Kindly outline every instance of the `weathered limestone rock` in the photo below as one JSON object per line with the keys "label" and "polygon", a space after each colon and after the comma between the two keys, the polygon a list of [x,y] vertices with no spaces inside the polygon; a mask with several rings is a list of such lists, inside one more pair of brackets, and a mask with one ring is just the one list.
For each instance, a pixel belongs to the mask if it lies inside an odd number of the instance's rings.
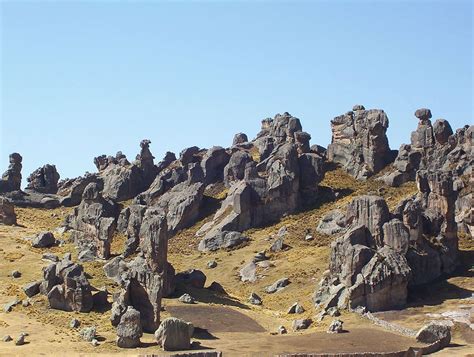
{"label": "weathered limestone rock", "polygon": [[347,208],[346,215],[346,221],[348,225],[356,226],[363,225],[367,227],[375,240],[380,244],[382,237],[382,227],[390,218],[390,213],[387,205],[385,201],[382,197],[369,195],[365,195],[354,198]]}
{"label": "weathered limestone rock", "polygon": [[327,333],[342,333],[343,331],[343,321],[337,319],[332,321],[328,329]]}
{"label": "weathered limestone rock", "polygon": [[28,184],[26,187],[27,190],[32,190],[38,192],[50,194],[56,194],[58,190],[58,183],[60,176],[56,169],[55,165],[48,164],[42,167],[41,167],[36,170],[27,178]]}
{"label": "weathered limestone rock", "polygon": [[223,177],[223,173],[224,167],[229,163],[230,156],[224,148],[216,146],[211,148],[205,153],[201,163],[204,175],[204,182],[206,185],[220,181],[222,181]]}
{"label": "weathered limestone rock", "polygon": [[194,269],[189,269],[189,270],[182,272],[178,273],[176,276],[176,283],[180,283],[200,289],[204,288],[206,280],[207,279],[205,274],[200,270]]}
{"label": "weathered limestone rock", "polygon": [[400,253],[404,255],[407,253],[409,247],[410,239],[410,234],[407,227],[398,219],[393,219],[383,225],[383,244],[389,246]]}
{"label": "weathered limestone rock", "polygon": [[78,205],[82,200],[83,193],[85,189],[90,183],[94,183],[98,185],[99,190],[103,190],[103,181],[101,177],[97,174],[86,173],[85,175],[74,179],[69,179],[61,180],[58,184],[58,190],[57,192],[58,196],[62,197],[60,202],[62,206],[70,207]]}
{"label": "weathered limestone rock", "polygon": [[37,248],[47,248],[52,246],[56,244],[57,242],[54,236],[51,232],[40,232],[32,241],[32,247]]}
{"label": "weathered limestone rock", "polygon": [[126,311],[121,317],[120,322],[117,327],[117,337],[116,342],[118,347],[125,348],[134,348],[140,346],[140,339],[143,334],[142,329],[140,318],[140,313],[137,309],[136,311],[132,306],[128,306]]}
{"label": "weathered limestone rock", "polygon": [[9,200],[6,198],[0,196],[0,224],[5,225],[16,225],[17,221],[16,215],[13,204],[11,204]]}
{"label": "weathered limestone rock", "polygon": [[47,295],[48,301],[51,308],[61,310],[67,311],[90,312],[93,306],[93,302],[90,284],[84,274],[82,265],[73,263],[67,256],[62,261],[50,265],[43,269],[43,273],[44,279],[40,287],[41,293]]}
{"label": "weathered limestone rock", "polygon": [[236,133],[234,137],[232,146],[233,146],[246,143],[248,142],[248,138],[246,134],[244,133]]}
{"label": "weathered limestone rock", "polygon": [[22,177],[21,173],[22,165],[22,156],[17,153],[12,153],[9,157],[9,166],[7,170],[3,173],[0,182],[0,193],[4,193],[14,191],[19,191],[21,187],[21,181]]}
{"label": "weathered limestone rock", "polygon": [[227,165],[225,166],[224,171],[224,182],[226,187],[230,187],[234,182],[244,179],[245,175],[245,170],[248,164],[253,161],[251,155],[247,152],[242,150],[238,150],[232,154]]}
{"label": "weathered limestone rock", "polygon": [[317,229],[316,227],[317,232],[328,235],[333,235],[337,234],[342,233],[346,230],[346,218],[345,213],[338,210],[333,210],[328,213],[322,218],[318,224]]}
{"label": "weathered limestone rock", "polygon": [[354,110],[335,118],[331,121],[332,135],[332,142],[328,147],[327,154],[328,160],[342,165],[347,172],[358,179],[366,179],[382,169],[393,160],[393,155],[389,147],[386,131],[389,125],[388,117],[383,110],[370,110],[360,109],[364,106],[355,106]]}
{"label": "weathered limestone rock", "polygon": [[422,327],[418,332],[416,336],[417,341],[424,343],[430,344],[439,341],[441,342],[441,348],[448,346],[451,340],[451,331],[449,326],[445,324],[438,322],[430,322],[430,323]]}
{"label": "weathered limestone rock", "polygon": [[237,232],[230,232],[224,231],[216,233],[216,235],[211,237],[207,237],[200,241],[198,246],[198,250],[203,251],[215,251],[221,249],[228,249],[236,247],[248,241],[248,238],[241,233]]}
{"label": "weathered limestone rock", "polygon": [[162,321],[159,327],[155,333],[155,338],[158,343],[165,351],[169,351],[186,350],[190,348],[191,338],[194,332],[194,328],[192,324],[184,321],[177,318],[172,317],[166,319]]}
{"label": "weathered limestone rock", "polygon": [[96,256],[107,260],[110,256],[110,247],[116,226],[116,218],[118,214],[117,205],[113,202],[102,197],[99,191],[98,185],[94,183],[90,183],[85,189],[83,193],[83,199],[80,205],[74,209],[73,214],[69,216],[66,223],[66,227],[72,230],[72,237],[81,251],[90,251],[92,256]]}

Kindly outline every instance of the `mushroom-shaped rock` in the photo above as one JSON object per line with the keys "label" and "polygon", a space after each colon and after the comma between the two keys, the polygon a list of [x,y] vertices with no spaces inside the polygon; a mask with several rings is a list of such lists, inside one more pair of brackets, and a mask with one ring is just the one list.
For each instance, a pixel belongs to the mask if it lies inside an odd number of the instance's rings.
{"label": "mushroom-shaped rock", "polygon": [[166,319],[162,321],[159,327],[155,333],[156,340],[161,347],[166,351],[186,350],[190,348],[191,338],[194,332],[194,328],[192,324],[177,318],[172,317]]}
{"label": "mushroom-shaped rock", "polygon": [[415,115],[419,120],[424,121],[428,120],[432,117],[431,110],[427,108],[420,108],[415,111]]}

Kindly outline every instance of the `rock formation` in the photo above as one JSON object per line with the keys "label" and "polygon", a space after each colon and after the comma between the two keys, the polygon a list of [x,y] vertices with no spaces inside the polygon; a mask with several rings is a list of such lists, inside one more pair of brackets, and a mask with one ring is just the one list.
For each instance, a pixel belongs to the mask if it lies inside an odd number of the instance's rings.
{"label": "rock formation", "polygon": [[78,246],[81,252],[89,252],[84,256],[91,257],[96,256],[107,260],[110,256],[110,247],[116,226],[117,206],[114,202],[103,198],[96,183],[90,183],[84,190],[81,203],[67,219],[66,227],[72,231],[71,237]]}
{"label": "rock formation", "polygon": [[321,282],[319,288],[314,297],[315,303],[327,310],[333,307],[342,308],[355,308],[362,306],[371,311],[384,310],[402,306],[406,303],[407,287],[428,283],[445,273],[452,272],[457,265],[458,241],[455,220],[455,197],[452,179],[449,173],[437,172],[419,171],[417,175],[418,194],[401,202],[393,213],[389,212],[387,205],[381,197],[373,196],[358,196],[348,205],[345,218],[347,233],[332,243],[329,271]]}
{"label": "rock formation", "polygon": [[154,332],[158,328],[160,321],[161,300],[167,285],[171,284],[170,280],[170,273],[173,274],[172,267],[168,264],[167,259],[168,232],[166,218],[155,210],[147,210],[141,226],[139,243],[142,253],[129,263],[120,265],[118,274],[121,287],[121,292],[113,304],[111,321],[114,326],[117,326],[126,310],[130,306],[139,311],[141,316],[141,324],[144,331],[149,332]]}
{"label": "rock formation", "polygon": [[355,105],[352,110],[343,115],[334,118],[331,122],[332,136],[332,140],[327,150],[327,155],[328,161],[340,164],[348,173],[358,179],[365,179],[377,173],[393,160],[394,155],[389,147],[386,131],[389,125],[388,117],[384,111],[375,109],[367,110],[361,105]]}
{"label": "rock formation", "polygon": [[177,318],[171,317],[164,320],[156,331],[155,334],[155,338],[160,346],[166,351],[171,351],[186,350],[190,348],[191,338],[194,332],[194,328],[192,324],[179,319]]}
{"label": "rock formation", "polygon": [[[294,212],[306,201],[317,195],[317,185],[323,178],[322,159],[319,155],[309,152],[309,135],[303,135],[300,120],[287,113],[282,115],[276,115],[274,119],[267,119],[262,122],[262,129],[252,144],[259,150],[260,162],[256,163],[244,149],[234,152],[224,170],[224,182],[230,187],[228,195],[215,215],[213,221],[205,225],[199,230],[198,235],[204,237],[203,241],[216,241],[218,236],[223,232],[228,231],[241,232],[252,227],[257,227],[278,219],[283,215]],[[202,243],[203,250],[206,243]]]}
{"label": "rock formation", "polygon": [[128,306],[126,311],[121,317],[120,321],[117,327],[117,338],[116,342],[118,347],[125,348],[137,348],[140,344],[140,338],[143,334],[142,330],[140,313],[137,309],[136,311],[132,306]]}
{"label": "rock formation", "polygon": [[90,284],[84,274],[82,265],[73,263],[67,255],[63,260],[57,263],[51,264],[43,269],[43,280],[40,286],[40,290],[42,294],[47,295],[50,307],[54,309],[67,311],[90,312],[93,306],[93,301]]}
{"label": "rock formation", "polygon": [[56,169],[55,165],[48,164],[39,168],[32,173],[30,175],[27,179],[28,183],[26,187],[27,190],[31,190],[42,193],[52,194],[56,194],[58,190],[58,183],[60,176]]}
{"label": "rock formation", "polygon": [[9,157],[9,166],[7,170],[3,173],[0,182],[0,193],[4,193],[14,191],[19,191],[21,187],[21,181],[22,177],[21,173],[22,165],[22,156],[17,153],[12,153]]}

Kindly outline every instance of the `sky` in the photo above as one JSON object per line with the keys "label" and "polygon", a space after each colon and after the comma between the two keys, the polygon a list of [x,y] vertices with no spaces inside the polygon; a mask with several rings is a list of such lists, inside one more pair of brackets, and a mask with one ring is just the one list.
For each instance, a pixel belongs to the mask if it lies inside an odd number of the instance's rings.
{"label": "sky", "polygon": [[312,135],[311,143],[326,146],[331,142],[330,119],[351,110],[354,104],[385,110],[391,123],[387,133],[393,150],[408,141],[418,122],[412,113],[419,107],[431,108],[433,119],[446,118],[454,129],[473,122],[473,6],[471,1],[284,1],[31,1],[0,1],[0,83],[0,171],[7,169],[9,153],[18,152],[23,156],[23,186],[33,170],[47,163],[55,164],[62,178],[80,176],[86,171],[95,172],[93,158],[101,154],[113,155],[120,150],[132,161],[139,151],[139,141],[148,137],[152,142],[150,147],[158,162],[167,150],[178,153],[185,147],[230,146],[234,133],[245,132],[251,139],[259,132],[261,120],[286,111],[301,119],[303,129]]}

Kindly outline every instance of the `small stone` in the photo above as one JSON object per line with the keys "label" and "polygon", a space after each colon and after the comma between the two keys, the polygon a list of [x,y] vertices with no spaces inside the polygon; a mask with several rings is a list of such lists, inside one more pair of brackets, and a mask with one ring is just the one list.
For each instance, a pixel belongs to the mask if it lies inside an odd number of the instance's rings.
{"label": "small stone", "polygon": [[93,339],[91,342],[91,345],[95,347],[99,346],[99,343],[97,339]]}
{"label": "small stone", "polygon": [[23,300],[22,302],[22,306],[25,307],[29,307],[30,305],[30,304],[29,300]]}
{"label": "small stone", "polygon": [[58,256],[52,253],[48,252],[42,255],[42,259],[51,261],[52,262],[59,262],[59,260]]}
{"label": "small stone", "polygon": [[25,337],[27,337],[23,334],[19,334],[21,335],[16,339],[15,344],[15,345],[20,346],[25,344]]}
{"label": "small stone", "polygon": [[296,302],[289,308],[289,309],[287,313],[290,314],[300,314],[304,312],[305,312],[305,310],[301,305]]}
{"label": "small stone", "polygon": [[277,238],[275,242],[271,245],[270,250],[270,251],[276,253],[274,252],[279,252],[283,249],[284,243],[283,244],[284,238],[284,236],[280,236],[282,237]]}
{"label": "small stone", "polygon": [[254,305],[262,305],[263,301],[262,300],[257,294],[252,292],[250,295],[248,300],[249,302],[250,303]]}
{"label": "small stone", "polygon": [[217,267],[217,262],[215,260],[211,260],[213,261],[209,261],[207,264],[207,267],[210,269],[212,269],[216,267]]}
{"label": "small stone", "polygon": [[339,333],[343,332],[343,321],[336,319],[337,320],[333,320],[328,329],[327,333]]}
{"label": "small stone", "polygon": [[259,262],[263,261],[268,260],[268,258],[265,251],[261,251],[263,252],[258,252],[254,257],[253,262]]}
{"label": "small stone", "polygon": [[195,303],[195,299],[190,295],[188,293],[184,293],[179,299],[180,302],[187,304],[193,304]]}
{"label": "small stone", "polygon": [[283,326],[279,326],[278,330],[278,334],[283,335],[283,334],[287,334],[287,329]]}
{"label": "small stone", "polygon": [[22,288],[25,293],[28,297],[32,297],[38,294],[39,295],[41,282],[32,282],[23,286]]}
{"label": "small stone", "polygon": [[311,325],[312,321],[311,319],[297,319],[299,320],[294,320],[292,326],[294,331],[296,331],[306,329]]}
{"label": "small stone", "polygon": [[71,320],[69,326],[74,329],[79,327],[81,323],[80,320],[74,318],[74,319]]}
{"label": "small stone", "polygon": [[278,280],[271,285],[266,287],[265,290],[268,294],[274,293],[279,291],[281,290],[289,284],[290,282],[288,278],[282,278]]}
{"label": "small stone", "polygon": [[307,234],[305,237],[305,241],[310,241],[314,240],[313,236],[311,234]]}
{"label": "small stone", "polygon": [[332,317],[337,317],[341,315],[339,309],[338,311],[337,307],[332,307],[327,310],[327,314]]}
{"label": "small stone", "polygon": [[21,276],[21,272],[17,270],[13,270],[15,271],[12,271],[11,276],[14,278],[20,278]]}
{"label": "small stone", "polygon": [[95,339],[96,335],[96,327],[91,326],[93,327],[84,328],[80,331],[80,335],[84,340],[88,342],[92,342]]}
{"label": "small stone", "polygon": [[15,306],[21,303],[21,301],[17,299],[13,301],[4,305],[4,311],[7,313],[12,311],[14,306]]}
{"label": "small stone", "polygon": [[13,338],[9,335],[5,335],[2,339],[3,342],[9,342],[13,340]]}

